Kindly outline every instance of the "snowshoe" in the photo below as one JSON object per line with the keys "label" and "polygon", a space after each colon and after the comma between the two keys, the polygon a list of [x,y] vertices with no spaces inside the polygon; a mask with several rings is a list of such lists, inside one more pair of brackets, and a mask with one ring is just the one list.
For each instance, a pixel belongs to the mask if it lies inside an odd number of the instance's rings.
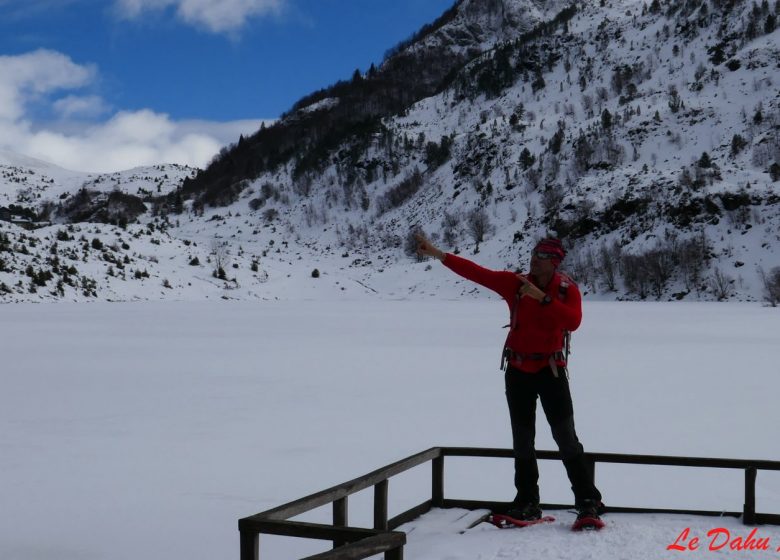
{"label": "snowshoe", "polygon": [[578,512],[577,518],[572,526],[572,530],[576,531],[589,530],[600,530],[607,525],[600,519],[600,511],[603,511],[604,505],[594,500],[585,500],[577,506]]}

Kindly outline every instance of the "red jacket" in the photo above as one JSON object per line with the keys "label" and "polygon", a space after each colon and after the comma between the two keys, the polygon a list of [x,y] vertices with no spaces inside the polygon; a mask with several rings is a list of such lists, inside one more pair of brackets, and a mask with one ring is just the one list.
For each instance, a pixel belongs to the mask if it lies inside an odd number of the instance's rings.
{"label": "red jacket", "polygon": [[[504,346],[519,354],[545,354],[545,359],[523,359],[522,362],[510,361],[512,366],[525,372],[534,373],[549,364],[549,357],[562,349],[564,331],[574,331],[579,327],[582,318],[581,295],[575,283],[565,275],[556,272],[544,291],[553,299],[549,305],[543,305],[532,297],[522,297],[517,304],[516,328],[511,328]],[[521,282],[515,273],[508,271],[495,271],[484,268],[466,259],[448,253],[442,264],[461,276],[496,292],[507,302],[511,314]],[[562,281],[569,284],[563,300],[559,289]],[[556,360],[557,365],[565,365],[564,360]]]}

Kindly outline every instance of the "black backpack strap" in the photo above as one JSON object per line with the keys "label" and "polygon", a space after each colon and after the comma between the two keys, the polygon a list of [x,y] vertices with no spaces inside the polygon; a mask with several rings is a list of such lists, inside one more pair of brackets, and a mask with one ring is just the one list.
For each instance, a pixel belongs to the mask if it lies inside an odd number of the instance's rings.
{"label": "black backpack strap", "polygon": [[[570,279],[563,274],[559,284],[558,293],[559,299],[562,301],[566,301],[568,290],[571,284]],[[564,331],[563,347],[562,349],[564,360],[568,362],[570,351],[571,335],[571,331]]]}
{"label": "black backpack strap", "polygon": [[514,302],[510,311],[510,323],[504,326],[503,328],[509,327],[510,331],[515,330],[516,326],[517,308],[521,299],[520,290],[522,286],[522,282],[516,292]]}
{"label": "black backpack strap", "polygon": [[[514,302],[510,312],[510,323],[504,326],[504,328],[510,327],[510,332],[516,329],[517,313],[517,308],[521,299],[520,288],[523,286],[521,282],[516,292]],[[513,353],[511,349],[505,346],[502,352],[500,370],[506,371]]]}

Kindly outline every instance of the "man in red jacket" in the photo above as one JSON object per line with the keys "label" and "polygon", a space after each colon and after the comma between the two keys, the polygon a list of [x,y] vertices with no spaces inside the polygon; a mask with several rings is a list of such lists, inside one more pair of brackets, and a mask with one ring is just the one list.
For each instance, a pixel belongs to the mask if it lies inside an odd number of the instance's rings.
{"label": "man in red jacket", "polygon": [[508,271],[489,270],[456,255],[442,252],[420,233],[417,237],[419,255],[435,257],[457,274],[496,292],[507,302],[510,310],[510,330],[506,340],[502,360],[512,429],[515,460],[515,483],[517,494],[509,515],[517,519],[532,520],[541,518],[542,512],[539,506],[538,469],[534,448],[535,434],[536,402],[539,398],[562,457],[574,494],[579,519],[597,519],[603,510],[600,493],[593,483],[583,448],[576,435],[564,348],[566,334],[579,328],[582,316],[580,291],[572,280],[556,270],[565,256],[565,251],[559,239],[542,239],[532,251],[529,274],[523,275]]}

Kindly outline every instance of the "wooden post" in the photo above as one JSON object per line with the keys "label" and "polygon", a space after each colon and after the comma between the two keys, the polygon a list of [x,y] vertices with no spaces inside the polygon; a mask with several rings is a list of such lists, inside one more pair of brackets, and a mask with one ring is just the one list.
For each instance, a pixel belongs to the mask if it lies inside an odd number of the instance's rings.
{"label": "wooden post", "polygon": [[259,556],[259,536],[255,531],[242,530],[240,533],[240,560],[258,560]]}
{"label": "wooden post", "polygon": [[386,552],[385,551],[384,560],[403,560],[403,547],[400,547]]}
{"label": "wooden post", "polygon": [[748,525],[756,525],[756,508],[755,487],[757,476],[757,469],[754,467],[748,467],[745,471],[745,499],[743,507],[743,524]]}
{"label": "wooden post", "polygon": [[[346,527],[348,524],[348,499],[346,496],[333,502],[333,525],[339,527]],[[336,548],[345,544],[347,544],[343,541],[337,541],[333,540],[333,547]]]}
{"label": "wooden post", "polygon": [[388,481],[387,479],[380,482],[374,486],[374,529],[379,530],[388,530]]}
{"label": "wooden post", "polygon": [[443,507],[444,499],[444,456],[433,458],[432,463],[432,507]]}

